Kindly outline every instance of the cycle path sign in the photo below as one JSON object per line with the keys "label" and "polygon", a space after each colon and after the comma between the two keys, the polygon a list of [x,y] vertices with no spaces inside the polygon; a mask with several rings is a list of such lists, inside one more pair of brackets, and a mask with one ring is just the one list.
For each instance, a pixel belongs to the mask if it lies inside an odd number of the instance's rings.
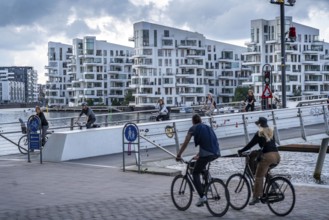
{"label": "cycle path sign", "polygon": [[32,115],[28,118],[27,125],[28,133],[27,131],[28,145],[28,162],[31,162],[30,157],[30,152],[36,150],[40,150],[40,163],[42,163],[42,157],[41,140],[40,136],[41,132],[40,127],[41,129],[41,122],[40,118],[36,115]]}

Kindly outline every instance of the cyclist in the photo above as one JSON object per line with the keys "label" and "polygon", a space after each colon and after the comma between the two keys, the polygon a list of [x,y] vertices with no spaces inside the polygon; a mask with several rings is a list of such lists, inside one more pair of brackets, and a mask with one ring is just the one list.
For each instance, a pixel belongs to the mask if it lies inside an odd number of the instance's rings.
{"label": "cyclist", "polygon": [[181,160],[181,156],[193,136],[194,136],[195,147],[199,145],[199,153],[195,156],[196,162],[192,175],[193,175],[193,181],[196,189],[200,197],[195,206],[201,207],[207,200],[207,198],[204,194],[204,190],[201,184],[200,175],[206,167],[208,163],[216,159],[220,156],[220,151],[217,137],[212,128],[207,125],[203,124],[201,118],[197,113],[192,118],[193,126],[189,129],[184,142],[181,147],[176,157],[177,161]]}
{"label": "cyclist", "polygon": [[259,117],[259,118],[255,123],[259,126],[259,130],[255,134],[251,141],[242,149],[238,150],[239,156],[241,153],[250,149],[257,144],[261,147],[261,154],[257,158],[258,162],[255,175],[255,184],[252,201],[248,205],[254,205],[260,202],[260,198],[262,195],[262,193],[264,178],[271,164],[279,164],[280,160],[280,156],[277,148],[275,142],[273,129],[269,127],[267,123],[267,119],[263,117]]}
{"label": "cyclist", "polygon": [[78,122],[80,118],[84,113],[88,118],[87,119],[86,127],[87,129],[91,128],[92,124],[96,121],[96,118],[94,113],[91,108],[90,109],[84,101],[81,105],[82,107],[82,109],[77,120]]}
{"label": "cyclist", "polygon": [[47,131],[49,127],[48,121],[47,121],[45,116],[43,112],[42,112],[40,107],[38,106],[36,106],[35,111],[36,111],[36,115],[40,118],[41,124],[41,134],[42,146],[44,146],[46,139],[45,140],[47,132]]}
{"label": "cyclist", "polygon": [[164,120],[166,119],[168,114],[168,110],[165,104],[164,103],[163,99],[159,99],[157,105],[158,110],[159,108],[159,112],[156,118],[156,121]]}

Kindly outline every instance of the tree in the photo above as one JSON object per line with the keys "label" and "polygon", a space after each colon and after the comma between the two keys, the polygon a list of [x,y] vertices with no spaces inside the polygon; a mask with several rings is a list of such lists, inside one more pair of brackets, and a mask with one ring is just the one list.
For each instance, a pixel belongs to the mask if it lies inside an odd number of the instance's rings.
{"label": "tree", "polygon": [[132,90],[128,90],[128,91],[125,96],[123,103],[123,105],[129,105],[129,102],[131,102],[135,101],[135,98],[132,94]]}
{"label": "tree", "polygon": [[111,103],[111,106],[120,106],[120,102],[115,98],[114,98]]}
{"label": "tree", "polygon": [[93,106],[94,104],[94,103],[93,99],[89,98],[86,100],[88,106]]}
{"label": "tree", "polygon": [[247,87],[237,87],[235,90],[235,94],[233,100],[234,101],[241,101],[245,100],[246,95],[248,94],[248,90],[251,88]]}

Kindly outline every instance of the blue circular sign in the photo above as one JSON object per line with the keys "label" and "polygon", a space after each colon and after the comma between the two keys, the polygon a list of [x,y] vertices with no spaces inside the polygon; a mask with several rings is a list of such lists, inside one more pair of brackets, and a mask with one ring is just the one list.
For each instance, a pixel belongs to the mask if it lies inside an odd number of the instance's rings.
{"label": "blue circular sign", "polygon": [[40,120],[37,116],[35,117],[31,116],[28,121],[28,126],[30,130],[30,131],[35,132],[37,132],[39,130],[40,124]]}
{"label": "blue circular sign", "polygon": [[138,135],[138,132],[136,126],[132,125],[128,125],[125,130],[124,134],[127,141],[128,140],[130,142],[132,142],[136,140]]}

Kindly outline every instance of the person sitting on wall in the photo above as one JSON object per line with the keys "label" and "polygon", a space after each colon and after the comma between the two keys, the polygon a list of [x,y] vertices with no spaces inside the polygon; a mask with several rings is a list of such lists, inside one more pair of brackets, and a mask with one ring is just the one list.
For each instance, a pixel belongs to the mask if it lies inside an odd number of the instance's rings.
{"label": "person sitting on wall", "polygon": [[168,114],[168,110],[165,104],[164,103],[163,99],[159,99],[157,105],[157,107],[159,110],[158,114],[156,118],[156,121],[164,120],[166,119]]}

